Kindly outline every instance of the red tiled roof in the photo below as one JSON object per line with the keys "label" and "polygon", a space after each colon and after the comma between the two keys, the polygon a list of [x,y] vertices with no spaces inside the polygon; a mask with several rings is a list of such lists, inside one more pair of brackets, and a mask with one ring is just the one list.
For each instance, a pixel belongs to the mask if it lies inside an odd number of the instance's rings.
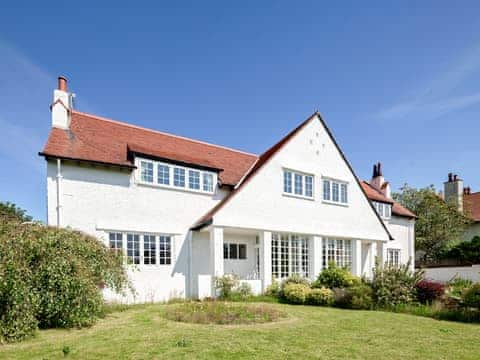
{"label": "red tiled roof", "polygon": [[128,155],[129,151],[151,156],[189,164],[193,164],[220,170],[219,179],[221,183],[232,186],[236,185],[258,157],[255,155],[178,136],[173,135],[83,113],[76,111],[72,111],[70,130],[52,128],[45,146],[42,155],[84,161],[109,164],[119,166],[134,167]]}
{"label": "red tiled roof", "polygon": [[[318,116],[319,119],[326,130],[329,136],[336,147],[358,183],[360,185],[360,182],[354,172],[353,169],[343,153],[330,130],[318,112],[317,111],[288,134],[259,157],[258,161],[252,167],[245,176],[244,178],[237,188],[236,188],[199,220],[192,228],[193,230],[202,228],[202,227],[211,223],[215,214],[232,198],[237,194],[241,189],[273,156],[276,153],[308,123]],[[370,204],[371,207],[390,239],[393,240],[393,238],[385,224],[371,203]],[[360,187],[366,198],[369,198],[361,185]]]}
{"label": "red tiled roof", "polygon": [[477,193],[464,194],[464,208],[466,215],[475,221],[480,221],[480,192],[475,192]]}
{"label": "red tiled roof", "polygon": [[366,181],[362,181],[361,184],[367,196],[370,200],[382,202],[392,204],[392,214],[394,215],[412,218],[416,218],[415,214],[397,202],[393,200],[388,198],[379,191],[373,187]]}

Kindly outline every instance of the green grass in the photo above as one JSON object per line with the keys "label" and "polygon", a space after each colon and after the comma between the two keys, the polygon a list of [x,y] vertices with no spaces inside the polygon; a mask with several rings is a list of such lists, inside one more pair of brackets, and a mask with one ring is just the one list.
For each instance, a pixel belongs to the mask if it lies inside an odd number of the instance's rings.
{"label": "green grass", "polygon": [[269,304],[288,315],[286,319],[271,323],[250,325],[202,325],[171,321],[164,318],[166,308],[174,305],[152,305],[138,306],[110,313],[93,327],[79,330],[39,330],[37,337],[17,344],[0,345],[0,358],[11,359],[51,359],[64,358],[81,359],[109,358],[114,359],[190,358],[210,359],[214,358],[235,359],[286,359],[309,358],[334,359],[478,359],[480,352],[480,325],[449,322],[403,314],[372,311],[356,311],[322,307]]}

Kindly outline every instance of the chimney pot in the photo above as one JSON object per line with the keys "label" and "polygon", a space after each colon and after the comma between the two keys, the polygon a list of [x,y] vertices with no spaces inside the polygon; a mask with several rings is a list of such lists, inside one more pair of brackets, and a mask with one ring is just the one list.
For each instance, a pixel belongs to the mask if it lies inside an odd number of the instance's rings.
{"label": "chimney pot", "polygon": [[377,167],[378,174],[376,175],[380,176],[383,176],[381,166],[382,166],[381,162],[378,162]]}
{"label": "chimney pot", "polygon": [[450,173],[448,175],[448,182],[452,182],[453,180],[453,175],[454,174]]}
{"label": "chimney pot", "polygon": [[453,180],[456,181],[458,180],[458,175],[456,174],[453,176]]}
{"label": "chimney pot", "polygon": [[373,174],[372,178],[374,178],[378,175],[377,166],[375,163],[373,166]]}
{"label": "chimney pot", "polygon": [[62,90],[61,91],[67,92],[67,81],[66,77],[62,76],[59,76],[58,79],[58,90]]}

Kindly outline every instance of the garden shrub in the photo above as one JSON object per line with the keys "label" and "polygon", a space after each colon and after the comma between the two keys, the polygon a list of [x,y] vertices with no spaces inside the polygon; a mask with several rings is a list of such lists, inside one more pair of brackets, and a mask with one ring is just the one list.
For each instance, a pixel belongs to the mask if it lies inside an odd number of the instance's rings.
{"label": "garden shrub", "polygon": [[348,288],[340,289],[336,289],[335,305],[339,307],[344,308],[364,310],[372,309],[374,304],[373,299],[373,292],[370,286],[364,284],[360,284]]}
{"label": "garden shrub", "polygon": [[344,288],[354,286],[360,284],[361,282],[360,278],[357,277],[352,274],[346,269],[338,266],[333,262],[329,262],[328,267],[322,270],[318,276],[316,280],[312,285],[313,288],[317,288],[326,287],[331,289],[336,288]]}
{"label": "garden shrub", "polygon": [[330,289],[323,287],[319,288],[317,288],[311,289],[307,296],[307,300],[308,304],[315,305],[324,305],[328,306],[333,304],[334,300],[334,292]]}
{"label": "garden shrub", "polygon": [[410,269],[410,262],[397,267],[386,264],[382,267],[377,264],[373,270],[373,277],[371,283],[371,287],[373,291],[373,298],[376,305],[380,307],[393,307],[399,304],[404,304],[409,303],[415,300],[415,286],[423,277],[423,271],[416,271],[412,272]]}
{"label": "garden shrub", "polygon": [[441,283],[433,281],[425,280],[420,280],[415,286],[416,299],[422,303],[430,303],[435,300],[440,299],[444,295],[445,291],[445,286]]}
{"label": "garden shrub", "polygon": [[466,307],[479,308],[480,308],[480,283],[475,283],[462,294],[462,297],[463,303]]}
{"label": "garden shrub", "polygon": [[103,311],[103,302],[100,283],[115,291],[122,292],[127,288],[128,282],[126,273],[120,256],[110,250],[95,238],[76,231],[61,229],[34,224],[22,224],[20,220],[4,217],[0,214],[0,287],[0,316],[1,328],[0,341],[9,341],[20,340],[33,334],[36,327],[76,327],[90,325]]}
{"label": "garden shrub", "polygon": [[267,296],[270,296],[278,298],[281,296],[281,287],[279,282],[274,280],[271,285],[268,286],[265,292],[266,297]]}
{"label": "garden shrub", "polygon": [[231,297],[235,287],[236,289],[239,285],[239,278],[237,275],[231,274],[227,274],[219,277],[215,277],[215,287],[218,292],[221,299],[227,299]]}
{"label": "garden shrub", "polygon": [[447,283],[447,284],[449,295],[458,298],[460,298],[464,291],[471,287],[474,283],[472,280],[460,278],[455,278]]}
{"label": "garden shrub", "polygon": [[284,286],[283,291],[283,296],[286,301],[293,304],[304,304],[306,301],[309,294],[311,290],[309,286],[304,284],[296,283],[289,283]]}

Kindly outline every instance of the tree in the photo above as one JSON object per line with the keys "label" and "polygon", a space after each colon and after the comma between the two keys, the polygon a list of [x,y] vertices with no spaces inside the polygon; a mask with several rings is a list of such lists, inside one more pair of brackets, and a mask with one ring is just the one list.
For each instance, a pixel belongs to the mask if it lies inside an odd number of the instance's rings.
{"label": "tree", "polygon": [[9,220],[16,220],[21,222],[25,222],[32,221],[32,217],[27,215],[26,216],[26,211],[18,207],[14,204],[9,202],[0,202],[0,215],[2,219]]}
{"label": "tree", "polygon": [[413,188],[406,184],[400,189],[400,193],[394,193],[393,198],[407,208],[414,212],[418,217],[416,222],[415,231],[416,240],[415,245],[417,250],[424,250],[423,261],[435,261],[441,258],[443,252],[451,245],[459,241],[459,237],[465,230],[470,221],[466,216],[459,212],[454,204],[445,202],[441,197],[437,195],[433,186],[420,189]]}

